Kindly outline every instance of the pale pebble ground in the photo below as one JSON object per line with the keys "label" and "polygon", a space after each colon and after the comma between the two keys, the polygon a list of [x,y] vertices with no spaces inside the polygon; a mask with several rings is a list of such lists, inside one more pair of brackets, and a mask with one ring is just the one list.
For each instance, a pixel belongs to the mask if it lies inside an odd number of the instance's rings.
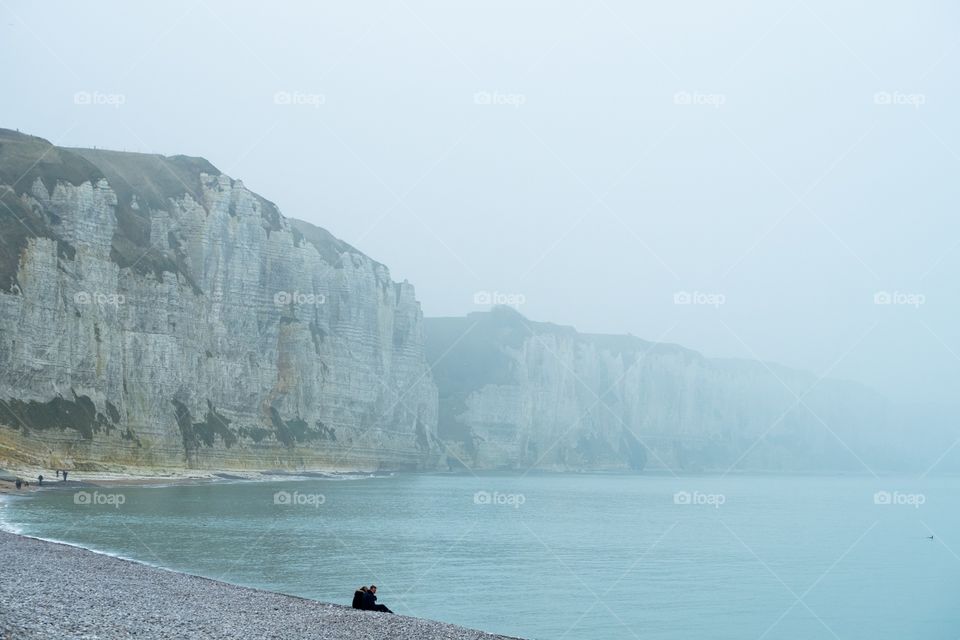
{"label": "pale pebble ground", "polygon": [[500,636],[429,620],[373,612],[357,611],[348,607],[232,585],[107,556],[69,546],[0,531],[0,637],[4,640],[106,640],[134,638],[140,640],[187,638],[200,640],[229,639],[400,640],[507,640]]}

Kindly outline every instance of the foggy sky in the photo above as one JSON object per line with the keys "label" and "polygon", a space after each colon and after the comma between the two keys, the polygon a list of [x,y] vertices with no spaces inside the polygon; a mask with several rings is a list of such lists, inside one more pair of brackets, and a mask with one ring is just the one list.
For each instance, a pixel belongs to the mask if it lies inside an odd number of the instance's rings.
{"label": "foggy sky", "polygon": [[[280,206],[283,213],[324,227],[390,267],[394,278],[413,281],[426,315],[460,315],[477,310],[476,292],[511,294],[524,314],[591,332],[624,333],[686,345],[710,355],[757,358],[867,383],[900,399],[950,401],[960,379],[960,341],[956,275],[960,266],[958,89],[960,9],[954,3],[716,2],[430,2],[403,0],[379,3],[33,2],[2,0],[0,48],[6,77],[0,122],[59,144],[202,156]],[[698,293],[693,304],[675,304],[679,292]],[[892,304],[874,304],[877,292],[893,293]]]}

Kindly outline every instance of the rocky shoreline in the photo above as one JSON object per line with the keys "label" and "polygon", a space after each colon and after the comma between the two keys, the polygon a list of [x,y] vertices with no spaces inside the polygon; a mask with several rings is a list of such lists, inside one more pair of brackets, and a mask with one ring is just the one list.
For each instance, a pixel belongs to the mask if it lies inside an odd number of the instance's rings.
{"label": "rocky shoreline", "polygon": [[449,624],[398,615],[353,610],[348,607],[244,587],[154,567],[70,546],[0,531],[0,564],[4,573],[0,585],[0,639],[5,640],[47,640],[51,638],[92,640],[189,638],[199,640],[257,638],[335,640],[383,639],[416,640],[507,640],[506,636],[494,635]]}
{"label": "rocky shoreline", "polygon": [[[56,470],[37,468],[0,469],[0,494],[22,495],[40,489],[73,489],[85,487],[114,486],[163,485],[227,481],[271,481],[291,479],[326,478],[389,475],[393,472],[378,472],[331,470],[290,471],[278,470],[257,472],[253,471],[184,470],[170,469],[118,469],[113,471],[83,472],[69,471],[69,481],[65,482],[56,475]],[[27,483],[20,489],[16,489],[15,482],[18,477]],[[42,486],[36,481],[40,474],[44,475],[44,482]]]}

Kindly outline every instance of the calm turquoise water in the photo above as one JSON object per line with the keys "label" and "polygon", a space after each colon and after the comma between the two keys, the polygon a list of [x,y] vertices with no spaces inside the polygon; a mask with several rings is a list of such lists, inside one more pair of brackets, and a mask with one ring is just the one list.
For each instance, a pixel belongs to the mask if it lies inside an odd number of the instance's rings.
{"label": "calm turquoise water", "polygon": [[[785,477],[517,476],[410,476],[368,479],[225,483],[153,488],[110,488],[83,496],[72,491],[53,491],[0,503],[0,516],[7,527],[158,565],[244,585],[348,604],[355,587],[373,582],[380,586],[380,600],[396,611],[529,638],[608,639],[775,638],[959,638],[960,625],[960,480],[953,478]],[[891,504],[875,504],[876,491],[889,491]]]}

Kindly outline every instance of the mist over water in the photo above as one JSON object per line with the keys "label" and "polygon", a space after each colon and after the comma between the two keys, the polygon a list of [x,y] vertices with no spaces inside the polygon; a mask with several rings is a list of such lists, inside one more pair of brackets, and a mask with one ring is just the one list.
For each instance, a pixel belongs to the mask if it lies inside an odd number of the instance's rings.
{"label": "mist over water", "polygon": [[349,605],[353,590],[364,584],[377,583],[381,602],[399,612],[535,639],[813,638],[955,638],[960,622],[954,599],[960,591],[958,515],[953,498],[960,488],[957,478],[822,476],[644,477],[634,475],[402,476],[351,481],[296,481],[54,491],[4,504],[4,518],[27,534],[65,541],[151,564],[236,583]]}

